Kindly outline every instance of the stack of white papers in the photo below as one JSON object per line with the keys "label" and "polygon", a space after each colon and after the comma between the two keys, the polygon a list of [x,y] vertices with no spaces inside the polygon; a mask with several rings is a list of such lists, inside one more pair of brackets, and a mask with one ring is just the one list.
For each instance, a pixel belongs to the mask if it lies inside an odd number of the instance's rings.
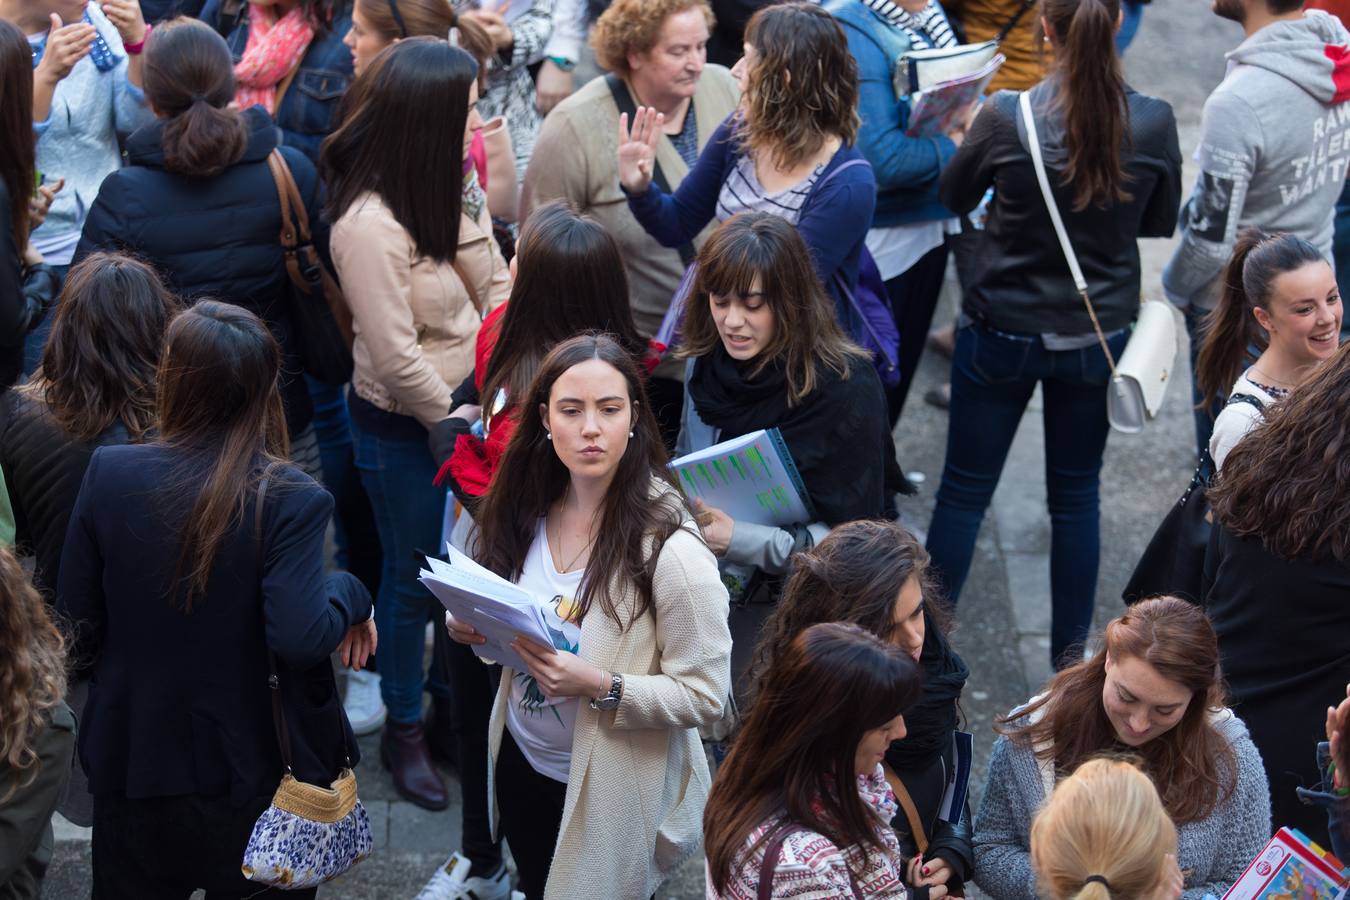
{"label": "stack of white papers", "polygon": [[447,543],[449,563],[432,557],[427,560],[430,570],[421,569],[419,579],[457,620],[469,624],[487,639],[484,644],[471,646],[480,658],[522,671],[527,669],[523,659],[508,645],[520,635],[544,647],[553,648],[540,603],[531,594],[480,565]]}

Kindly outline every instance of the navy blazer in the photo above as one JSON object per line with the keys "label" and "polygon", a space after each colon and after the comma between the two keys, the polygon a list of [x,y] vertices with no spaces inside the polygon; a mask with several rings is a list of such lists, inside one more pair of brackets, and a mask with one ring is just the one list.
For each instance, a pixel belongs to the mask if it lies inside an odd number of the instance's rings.
{"label": "navy blazer", "polygon": [[184,611],[182,582],[177,580],[179,539],[193,500],[174,487],[185,479],[200,485],[213,453],[162,444],[102,447],[92,456],[70,523],[58,580],[57,607],[75,630],[74,669],[93,675],[79,735],[79,754],[94,794],[116,793],[131,798],[188,795],[229,796],[238,804],[272,794],[284,770],[272,723],[267,650],[272,650],[280,661],[299,779],[327,785],[345,762],[344,741],[356,762],[356,745],[342,709],[329,659],[350,626],[370,618],[371,595],[347,572],[324,576],[324,538],[334,501],[324,489],[293,466],[278,467],[269,478],[261,547],[255,533],[255,499],[249,496],[242,518],[220,544],[205,594]]}

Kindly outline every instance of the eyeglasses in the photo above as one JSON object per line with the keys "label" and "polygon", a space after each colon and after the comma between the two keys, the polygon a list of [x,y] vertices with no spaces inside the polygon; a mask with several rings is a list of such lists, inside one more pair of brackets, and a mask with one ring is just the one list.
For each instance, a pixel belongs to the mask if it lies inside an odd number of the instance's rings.
{"label": "eyeglasses", "polygon": [[399,29],[401,38],[407,38],[409,35],[408,29],[399,9],[397,0],[388,0],[391,13]]}

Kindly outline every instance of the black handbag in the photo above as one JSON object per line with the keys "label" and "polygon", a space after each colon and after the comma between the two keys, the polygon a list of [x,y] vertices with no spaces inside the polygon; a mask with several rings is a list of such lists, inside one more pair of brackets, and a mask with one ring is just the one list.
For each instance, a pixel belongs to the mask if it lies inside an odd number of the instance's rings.
{"label": "black handbag", "polygon": [[352,317],[340,287],[321,260],[312,241],[308,216],[295,181],[280,151],[275,149],[266,160],[277,187],[281,213],[280,239],[290,283],[288,307],[291,313],[301,361],[305,372],[323,382],[339,385],[349,382],[353,369],[352,347],[353,339]]}
{"label": "black handbag", "polygon": [[[1184,493],[1168,512],[1147,545],[1122,593],[1122,598],[1127,605],[1153,596],[1170,595],[1200,604],[1204,562],[1212,528],[1208,515],[1210,508],[1206,494],[1215,474],[1214,463],[1207,447],[1201,453],[1200,463]],[[1246,403],[1263,412],[1265,404],[1257,397],[1246,394],[1233,394],[1225,404]]]}

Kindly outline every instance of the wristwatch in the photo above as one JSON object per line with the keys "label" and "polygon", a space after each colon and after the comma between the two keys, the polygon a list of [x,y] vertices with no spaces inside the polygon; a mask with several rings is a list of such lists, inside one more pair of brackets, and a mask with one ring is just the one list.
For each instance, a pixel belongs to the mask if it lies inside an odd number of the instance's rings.
{"label": "wristwatch", "polygon": [[617,708],[621,699],[623,690],[623,679],[621,674],[610,672],[611,682],[608,693],[599,699],[592,698],[589,702],[591,708],[598,711],[608,711]]}

